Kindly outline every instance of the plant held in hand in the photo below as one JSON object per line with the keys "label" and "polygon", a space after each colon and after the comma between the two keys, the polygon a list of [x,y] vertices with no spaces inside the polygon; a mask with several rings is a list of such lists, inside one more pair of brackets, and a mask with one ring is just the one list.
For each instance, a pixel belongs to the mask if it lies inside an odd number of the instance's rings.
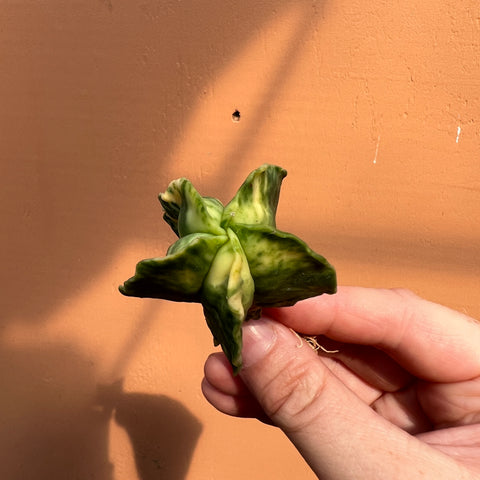
{"label": "plant held in hand", "polygon": [[197,302],[202,303],[207,323],[213,335],[215,346],[220,343],[236,374],[241,369],[242,323],[249,318],[259,317],[262,307],[290,306],[300,300],[325,293],[336,293],[336,276],[334,268],[321,256],[312,251],[303,241],[293,235],[276,230],[275,219],[281,184],[287,172],[280,167],[266,164],[251,172],[230,203],[224,207],[220,201],[214,198],[201,196],[185,177],[172,181],[165,192],[159,195],[159,199],[165,211],[164,218],[179,238],[168,250],[165,257],[142,260],[137,264],[135,275],[119,287],[121,293],[129,296],[159,298],[176,301]]}

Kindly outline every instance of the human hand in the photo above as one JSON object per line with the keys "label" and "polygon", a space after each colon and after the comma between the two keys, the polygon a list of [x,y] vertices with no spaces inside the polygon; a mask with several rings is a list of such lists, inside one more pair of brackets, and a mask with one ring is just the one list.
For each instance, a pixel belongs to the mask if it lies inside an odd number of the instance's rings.
{"label": "human hand", "polygon": [[[296,447],[316,474],[323,479],[413,479],[417,478],[456,479],[480,478],[480,323],[465,315],[422,299],[407,291],[342,287],[336,295],[318,297],[301,302],[292,307],[267,310],[263,319],[247,322],[244,327],[243,368],[239,376],[233,376],[230,365],[222,353],[215,353],[207,359],[202,389],[207,401],[226,414],[242,417],[253,417],[280,427]],[[317,336],[320,344],[330,350],[337,349],[338,353],[317,353],[291,331]]]}

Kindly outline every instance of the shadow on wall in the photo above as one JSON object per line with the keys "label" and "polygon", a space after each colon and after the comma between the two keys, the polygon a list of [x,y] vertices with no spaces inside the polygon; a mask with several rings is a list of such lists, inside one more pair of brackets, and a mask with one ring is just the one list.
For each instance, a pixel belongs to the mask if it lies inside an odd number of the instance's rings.
{"label": "shadow on wall", "polygon": [[[109,390],[100,392],[103,404],[95,406],[97,373],[94,362],[72,344],[39,343],[38,347],[23,347],[9,343],[2,335],[13,322],[37,323],[48,320],[48,314],[65,300],[74,297],[112,261],[116,252],[129,240],[157,235],[150,225],[162,225],[160,208],[155,210],[151,194],[171,180],[165,159],[181,134],[194,105],[220,70],[230,63],[252,35],[289,4],[286,0],[185,2],[156,1],[115,3],[110,1],[78,2],[68,6],[58,0],[42,4],[32,1],[2,4],[2,69],[0,73],[1,191],[0,211],[3,219],[0,237],[2,308],[0,331],[0,409],[2,413],[0,477],[17,480],[65,478],[65,472],[72,472],[72,478],[113,479],[113,466],[109,463],[108,427],[112,412],[131,438],[140,479],[183,479],[202,426],[184,407],[168,397]],[[303,1],[307,22],[287,55],[292,53],[318,19],[311,11],[317,2]],[[279,79],[289,65],[287,56],[276,74]],[[216,174],[220,177],[229,168],[225,163]]]}
{"label": "shadow on wall", "polygon": [[[185,478],[195,446],[202,429],[200,422],[184,407],[178,402],[165,396],[123,392],[120,382],[94,390],[94,370],[92,362],[82,356],[69,345],[54,346],[49,350],[16,350],[2,349],[0,355],[0,381],[3,387],[0,399],[0,410],[2,414],[0,442],[0,478],[12,480],[29,480],[74,478],[102,480],[112,480],[116,477],[113,466],[109,461],[109,425],[113,410],[119,423],[125,430],[131,439],[139,480],[152,480],[160,478],[167,480],[181,480]],[[14,378],[21,378],[22,382],[16,382]]]}
{"label": "shadow on wall", "polygon": [[71,471],[71,478],[89,478],[101,480],[113,480],[113,466],[109,463],[108,440],[109,414],[93,408],[94,370],[91,363],[70,345],[53,345],[49,349],[35,348],[14,350],[3,347],[0,351],[0,382],[3,390],[0,398],[1,424],[0,447],[0,478],[13,480],[62,479]]}
{"label": "shadow on wall", "polygon": [[120,398],[116,408],[116,420],[127,431],[133,446],[137,468],[140,480],[155,480],[159,478],[167,480],[180,480],[185,478],[189,467],[194,449],[201,431],[201,425],[196,418],[192,416],[188,410],[175,400],[164,396],[156,396],[137,393],[127,394]]}
{"label": "shadow on wall", "polygon": [[186,476],[194,449],[202,429],[200,422],[184,407],[177,401],[162,395],[154,395],[138,393],[126,393],[122,391],[121,381],[111,385],[100,387],[98,391],[98,402],[104,407],[106,411],[114,409],[116,422],[123,427],[129,436],[134,452],[136,465],[140,480],[153,480],[159,478],[167,480],[181,480]]}

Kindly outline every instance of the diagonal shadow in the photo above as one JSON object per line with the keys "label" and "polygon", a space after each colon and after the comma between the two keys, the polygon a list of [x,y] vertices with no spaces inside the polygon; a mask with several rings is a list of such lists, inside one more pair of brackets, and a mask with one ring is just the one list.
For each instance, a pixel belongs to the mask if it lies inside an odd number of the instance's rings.
{"label": "diagonal shadow", "polygon": [[[248,39],[280,10],[289,5],[287,0],[186,2],[132,2],[107,8],[99,2],[96,9],[88,2],[69,7],[55,0],[46,8],[14,2],[0,7],[8,18],[22,18],[22,23],[14,31],[8,23],[0,34],[5,53],[0,78],[0,131],[2,135],[2,228],[0,232],[0,255],[4,321],[40,322],[67,297],[79,292],[107,266],[120,247],[158,223],[160,214],[152,206],[152,197],[144,192],[154,192],[169,181],[169,152],[182,133],[196,99],[203,95],[212,79],[234,59]],[[252,117],[251,135],[256,130],[275,93],[294,64],[293,57],[311,30],[311,21],[305,25],[300,23],[265,94],[260,111]],[[222,173],[245,159],[249,142],[248,137],[218,166]],[[312,2],[298,2],[298,8],[305,8],[307,18]],[[212,46],[221,45],[221,55],[211,55]],[[26,291],[30,301],[22,301]]]}

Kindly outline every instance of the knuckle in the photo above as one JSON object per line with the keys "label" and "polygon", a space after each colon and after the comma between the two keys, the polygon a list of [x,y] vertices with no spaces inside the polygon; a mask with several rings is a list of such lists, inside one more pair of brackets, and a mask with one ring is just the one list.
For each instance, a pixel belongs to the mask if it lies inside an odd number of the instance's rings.
{"label": "knuckle", "polygon": [[287,368],[279,371],[277,375],[265,386],[264,396],[265,400],[264,409],[273,422],[283,429],[290,431],[302,429],[318,415],[322,404],[318,400],[325,388],[327,371],[313,366],[307,362],[294,362]]}

